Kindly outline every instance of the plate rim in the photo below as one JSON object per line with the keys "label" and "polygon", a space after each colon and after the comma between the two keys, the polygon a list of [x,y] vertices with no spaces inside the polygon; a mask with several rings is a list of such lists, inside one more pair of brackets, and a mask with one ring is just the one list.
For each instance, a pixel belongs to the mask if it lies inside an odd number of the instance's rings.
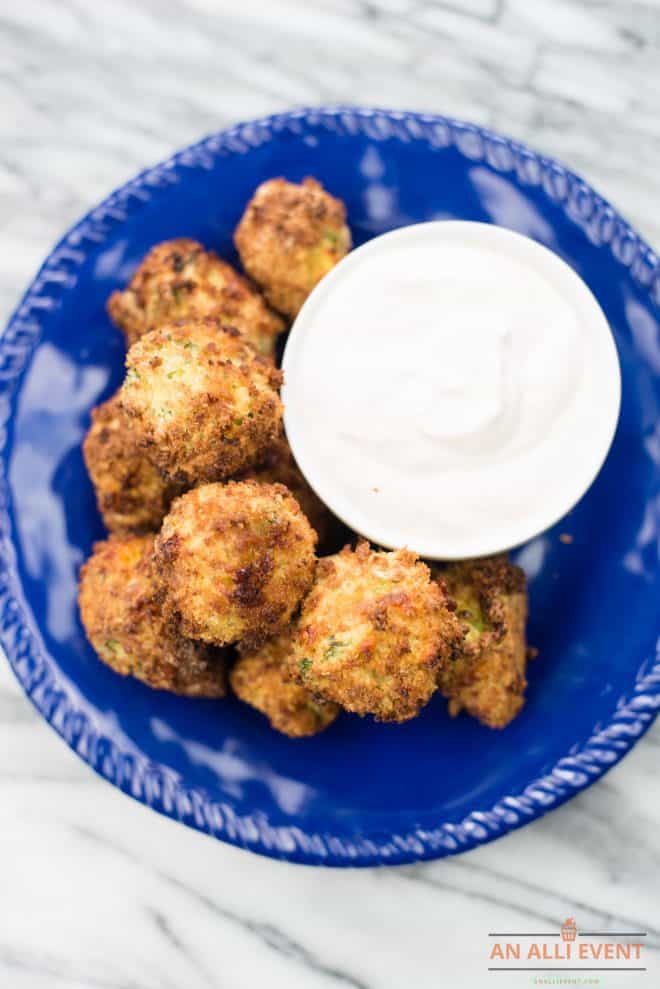
{"label": "plate rim", "polygon": [[595,725],[591,736],[559,759],[550,771],[488,809],[473,811],[458,823],[441,822],[431,828],[412,825],[402,833],[307,832],[299,825],[271,825],[262,810],[239,816],[230,805],[212,799],[204,789],[186,784],[175,772],[99,733],[56,673],[25,598],[16,567],[8,508],[11,500],[7,471],[8,426],[13,417],[12,400],[27,363],[41,336],[40,314],[55,309],[64,293],[75,288],[75,270],[110,233],[151,198],[151,189],[178,182],[178,170],[212,167],[216,156],[245,153],[285,131],[298,136],[323,128],[346,136],[361,134],[375,141],[425,140],[433,149],[452,146],[470,161],[484,160],[500,174],[516,172],[521,182],[539,187],[597,247],[607,248],[648,296],[654,308],[660,306],[660,261],[656,253],[603,197],[578,175],[554,159],[486,127],[434,113],[339,105],[301,108],[235,124],[190,145],[123,184],[69,228],[44,261],[13,312],[0,339],[0,641],[15,676],[37,710],[77,755],[109,783],[161,814],[234,845],[277,859],[312,865],[353,867],[408,863],[460,853],[493,840],[549,812],[597,780],[622,759],[650,727],[660,710],[660,641],[654,657],[643,658],[627,696],[621,697],[609,722]]}

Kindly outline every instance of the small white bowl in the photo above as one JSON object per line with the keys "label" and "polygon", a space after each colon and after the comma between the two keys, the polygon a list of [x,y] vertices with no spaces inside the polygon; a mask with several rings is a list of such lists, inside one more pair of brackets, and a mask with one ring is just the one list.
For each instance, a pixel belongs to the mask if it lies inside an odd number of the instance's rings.
{"label": "small white bowl", "polygon": [[374,543],[390,548],[407,547],[430,559],[459,559],[499,552],[522,543],[557,522],[591,486],[610,448],[619,415],[621,386],[618,357],[608,323],[593,295],[576,273],[553,252],[522,235],[486,223],[439,221],[410,226],[379,236],[351,253],[318,284],[304,305],[290,333],[283,358],[285,425],[292,451],[309,484],[336,515]]}

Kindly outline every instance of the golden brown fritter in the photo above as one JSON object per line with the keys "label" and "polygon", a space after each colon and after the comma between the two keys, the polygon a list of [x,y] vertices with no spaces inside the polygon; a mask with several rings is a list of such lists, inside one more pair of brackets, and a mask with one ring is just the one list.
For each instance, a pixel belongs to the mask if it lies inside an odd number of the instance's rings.
{"label": "golden brown fritter", "polygon": [[373,714],[378,720],[400,722],[415,717],[436,690],[438,669],[460,645],[464,632],[452,613],[452,605],[439,583],[432,581],[429,569],[410,551],[377,552],[361,541],[354,552],[348,546],[337,555],[319,560],[315,583],[304,603],[293,640],[293,652],[287,662],[291,675],[313,692],[357,714]]}
{"label": "golden brown fritter", "polygon": [[289,489],[318,535],[319,544],[323,544],[332,529],[335,518],[309,485],[298,467],[283,431],[269,449],[259,465],[245,475],[245,479],[252,479],[262,483],[280,483]]}
{"label": "golden brown fritter", "polygon": [[246,481],[205,485],[190,491],[174,502],[156,541],[157,563],[165,585],[166,611],[180,621],[184,634],[220,645],[242,640],[248,646],[256,646],[288,625],[302,597],[310,587],[314,576],[316,535],[294,499],[283,485],[269,485]]}
{"label": "golden brown fritter", "polygon": [[111,532],[149,532],[158,529],[173,497],[181,492],[180,487],[167,482],[147,458],[143,450],[138,445],[116,395],[92,410],[92,422],[83,443],[83,455],[88,472],[94,486],[98,508],[107,529]]}
{"label": "golden brown fritter", "polygon": [[467,633],[461,656],[440,670],[439,685],[442,692],[449,700],[449,713],[455,715],[463,709],[490,728],[503,728],[518,714],[524,704],[525,674],[527,651],[525,636],[527,609],[526,581],[524,571],[508,562],[505,555],[450,564],[441,574],[457,606],[456,616],[465,623]]}
{"label": "golden brown fritter", "polygon": [[223,324],[233,326],[264,356],[272,358],[277,337],[285,328],[282,319],[270,310],[257,290],[226,262],[197,242],[188,238],[179,238],[158,244],[150,250],[139,266],[127,288],[113,293],[108,302],[108,312],[114,323],[123,330],[129,347],[149,330],[158,328],[161,324],[194,318],[213,317]]}
{"label": "golden brown fritter", "polygon": [[236,695],[243,701],[264,714],[275,729],[290,737],[304,737],[319,733],[335,720],[340,710],[337,705],[315,697],[304,687],[290,679],[284,668],[284,663],[291,651],[291,629],[281,635],[269,640],[256,651],[241,651],[241,655],[231,670],[230,683]]}
{"label": "golden brown fritter", "polygon": [[150,460],[170,479],[188,487],[198,483],[223,479],[248,469],[257,463],[280,433],[282,407],[278,393],[282,374],[257,354],[236,331],[220,327],[210,319],[179,324],[169,324],[145,334],[129,351],[126,360],[127,376],[120,392],[121,405],[130,418],[132,428]]}
{"label": "golden brown fritter", "polygon": [[115,536],[94,546],[93,554],[80,570],[79,607],[87,637],[100,659],[121,675],[132,675],[152,687],[192,697],[222,697],[226,690],[226,673],[225,658],[221,652],[183,637],[174,625],[164,617],[159,600],[159,586],[152,566],[153,536]]}
{"label": "golden brown fritter", "polygon": [[300,184],[291,183],[282,178],[274,178],[260,185],[249,203],[235,232],[234,238],[244,269],[259,284],[271,306],[284,314],[295,317],[313,288],[351,248],[351,234],[346,222],[346,210],[342,201],[332,196],[315,179],[307,178]]}

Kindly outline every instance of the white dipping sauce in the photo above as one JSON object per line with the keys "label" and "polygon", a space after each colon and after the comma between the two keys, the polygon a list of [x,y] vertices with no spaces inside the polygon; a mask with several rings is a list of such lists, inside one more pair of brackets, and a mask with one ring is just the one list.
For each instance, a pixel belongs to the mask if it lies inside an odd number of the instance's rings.
{"label": "white dipping sauce", "polygon": [[386,547],[406,546],[430,558],[452,559],[497,552],[525,541],[562,517],[589,487],[607,454],[616,427],[620,400],[620,376],[615,346],[605,317],[585,284],[558,256],[526,237],[492,225],[454,221],[420,224],[384,234],[348,255],[314,290],[295,322],[284,355],[285,426],[295,457],[311,485],[334,512],[355,530]]}

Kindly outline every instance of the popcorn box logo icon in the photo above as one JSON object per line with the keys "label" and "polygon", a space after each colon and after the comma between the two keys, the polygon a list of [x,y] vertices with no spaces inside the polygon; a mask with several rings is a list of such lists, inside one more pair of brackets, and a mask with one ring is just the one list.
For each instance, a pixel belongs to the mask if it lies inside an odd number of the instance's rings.
{"label": "popcorn box logo icon", "polygon": [[567,918],[564,922],[561,929],[561,936],[564,942],[569,942],[575,941],[577,930],[575,920],[572,918]]}

